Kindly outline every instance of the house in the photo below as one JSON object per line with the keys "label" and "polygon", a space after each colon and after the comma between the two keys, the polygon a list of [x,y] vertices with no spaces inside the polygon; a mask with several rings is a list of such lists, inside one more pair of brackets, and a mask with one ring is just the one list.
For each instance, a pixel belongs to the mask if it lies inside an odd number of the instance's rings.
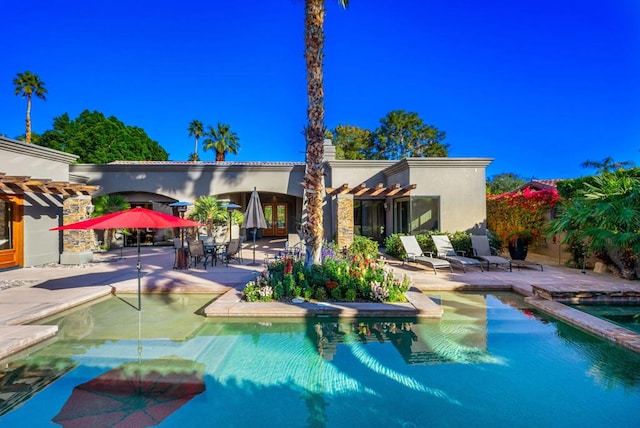
{"label": "house", "polygon": [[[459,230],[484,232],[486,225],[486,210],[485,189],[486,168],[493,160],[488,158],[410,158],[397,161],[377,160],[335,160],[335,147],[326,139],[325,144],[325,182],[326,194],[324,210],[325,240],[335,240],[339,246],[350,245],[354,235],[363,235],[382,242],[386,236],[395,233],[418,233],[428,230],[454,231]],[[124,196],[131,205],[177,214],[169,204],[179,201],[191,201],[210,194],[233,202],[245,209],[254,186],[258,190],[269,227],[261,231],[263,237],[285,238],[291,233],[296,233],[305,216],[303,209],[303,187],[305,164],[301,162],[155,162],[118,161],[107,164],[73,164],[74,156],[15,141],[10,142],[24,150],[42,150],[52,156],[54,152],[63,162],[59,162],[53,180],[67,180],[69,185],[92,191],[90,195],[117,194]],[[57,234],[47,229],[69,221],[68,216],[81,211],[90,203],[85,195],[65,195],[57,195],[49,220],[36,227],[39,233]],[[76,238],[70,243],[66,231],[60,261],[64,263],[77,262],[76,251],[87,251],[78,247],[80,239]],[[7,174],[27,176],[41,176],[42,170],[26,168],[26,162],[18,162]],[[51,258],[36,258],[29,254],[21,265],[25,266],[40,263]],[[5,172],[11,163],[3,153],[0,172]],[[172,231],[165,231],[162,237],[149,233],[150,240],[165,240]],[[65,196],[69,198],[67,212],[62,212]]]}
{"label": "house", "polygon": [[[98,188],[78,182],[70,182],[69,165],[78,158],[77,156],[6,138],[0,137],[0,268],[37,265],[59,261],[61,246],[59,235],[48,229],[60,225],[65,211],[70,219],[84,219],[89,215],[85,212],[79,213],[77,204],[84,200],[90,206],[91,194]],[[73,256],[83,254],[86,260],[91,256],[90,248],[80,248],[85,245],[79,241]],[[72,261],[82,261],[73,257]]]}

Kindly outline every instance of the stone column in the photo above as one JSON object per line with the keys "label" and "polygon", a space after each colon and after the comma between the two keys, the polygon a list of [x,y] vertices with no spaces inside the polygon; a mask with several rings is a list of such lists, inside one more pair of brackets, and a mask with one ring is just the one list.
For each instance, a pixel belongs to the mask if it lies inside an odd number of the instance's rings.
{"label": "stone column", "polygon": [[339,194],[337,197],[337,212],[336,219],[337,223],[336,242],[339,248],[341,249],[346,246],[347,248],[353,243],[354,237],[354,218],[353,214],[354,206],[353,194]]}
{"label": "stone column", "polygon": [[[63,252],[60,257],[60,263],[65,265],[86,263],[93,261],[94,234],[94,230],[67,230],[62,232],[62,244]],[[69,197],[63,201],[63,225],[69,224],[88,219],[92,211],[91,196],[83,196]]]}

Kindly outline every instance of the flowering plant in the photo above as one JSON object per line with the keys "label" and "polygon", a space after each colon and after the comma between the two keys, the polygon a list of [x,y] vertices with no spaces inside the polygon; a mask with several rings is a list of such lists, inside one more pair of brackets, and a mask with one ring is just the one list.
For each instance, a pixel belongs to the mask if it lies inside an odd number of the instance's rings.
{"label": "flowering plant", "polygon": [[328,244],[323,251],[323,264],[305,267],[303,261],[288,257],[281,257],[269,263],[266,270],[253,281],[248,282],[243,292],[245,299],[250,302],[299,298],[322,301],[328,299],[339,301],[367,300],[372,301],[399,302],[407,301],[404,294],[409,288],[411,281],[409,277],[397,278],[392,269],[385,266],[384,261],[359,252],[354,254],[343,254],[335,251]]}
{"label": "flowering plant", "polygon": [[502,242],[514,241],[516,237],[523,238],[530,244],[540,241],[543,237],[541,232],[547,219],[549,212],[556,207],[559,197],[556,189],[542,190],[538,191],[527,188],[523,190],[499,195],[488,195],[487,200],[487,228],[495,233]]}

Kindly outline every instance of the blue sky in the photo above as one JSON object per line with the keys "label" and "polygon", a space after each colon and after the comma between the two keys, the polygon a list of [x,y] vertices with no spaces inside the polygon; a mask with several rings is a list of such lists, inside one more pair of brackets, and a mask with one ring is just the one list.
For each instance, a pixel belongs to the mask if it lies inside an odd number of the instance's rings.
{"label": "blue sky", "polygon": [[[451,157],[494,157],[487,175],[513,171],[527,178],[570,178],[594,172],[580,167],[582,161],[611,158],[640,162],[640,3],[636,0],[530,0],[510,1],[352,0],[349,8],[343,11],[335,0],[327,0],[325,65],[326,125],[331,128],[344,123],[374,130],[389,111],[400,109],[415,112],[426,122],[446,132]],[[15,96],[12,81],[17,72],[29,70],[39,75],[49,92],[46,102],[35,99],[32,112],[33,130],[40,133],[52,128],[53,118],[67,112],[74,119],[83,109],[96,110],[142,129],[170,153],[170,160],[186,160],[194,145],[186,129],[193,118],[214,126],[218,121],[229,124],[240,138],[241,152],[226,158],[232,161],[304,161],[305,142],[301,133],[306,121],[306,80],[303,53],[303,0],[241,1],[62,1],[6,2],[3,6],[3,64],[0,68],[0,133],[13,138],[24,133],[25,99]],[[203,160],[214,160],[214,153],[198,151]]]}

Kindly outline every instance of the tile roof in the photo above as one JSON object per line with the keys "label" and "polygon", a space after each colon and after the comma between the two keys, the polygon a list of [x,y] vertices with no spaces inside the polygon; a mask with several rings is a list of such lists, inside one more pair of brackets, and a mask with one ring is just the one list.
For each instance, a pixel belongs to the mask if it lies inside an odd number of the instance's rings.
{"label": "tile roof", "polygon": [[306,164],[303,162],[273,162],[257,161],[235,162],[229,161],[217,162],[213,161],[209,162],[203,161],[122,161],[115,161],[108,163],[111,165],[179,165],[218,166],[301,166]]}

